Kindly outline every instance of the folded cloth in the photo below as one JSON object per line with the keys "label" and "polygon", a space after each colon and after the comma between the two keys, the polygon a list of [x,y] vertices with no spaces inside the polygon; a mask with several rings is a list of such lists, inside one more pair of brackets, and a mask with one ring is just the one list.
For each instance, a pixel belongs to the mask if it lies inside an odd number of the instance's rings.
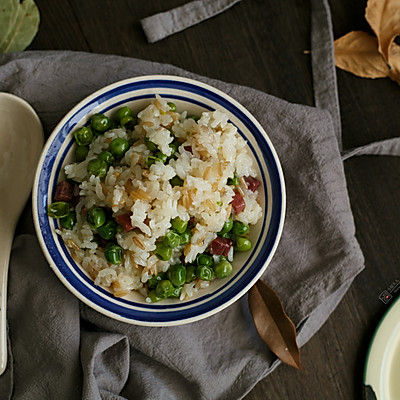
{"label": "folded cloth", "polygon": [[[234,399],[243,397],[279,363],[258,336],[248,309],[246,296],[219,313],[203,320],[182,326],[155,328],[131,325],[113,320],[82,304],[60,283],[42,255],[31,226],[31,214],[27,210],[22,218],[20,235],[16,237],[10,262],[8,312],[10,358],[6,373],[0,377],[0,392],[16,400],[45,398],[128,399],[180,398],[203,399]],[[334,309],[355,277],[363,269],[363,257],[354,235],[355,231],[337,139],[330,113],[317,108],[293,104],[253,89],[206,78],[175,67],[131,58],[74,52],[38,51],[0,56],[0,90],[13,93],[27,100],[39,114],[47,135],[66,112],[88,94],[108,84],[125,78],[150,74],[172,74],[196,79],[214,86],[236,99],[256,117],[271,139],[281,160],[287,187],[287,212],[282,237],[276,253],[262,279],[278,293],[288,314],[297,327],[298,341],[301,346],[317,331]]]}
{"label": "folded cloth", "polygon": [[241,0],[195,0],[182,6],[144,18],[140,21],[148,42],[153,43],[197,24],[220,13],[221,13]]}
{"label": "folded cloth", "polygon": [[332,117],[337,139],[339,144],[339,149],[342,150],[341,123],[339,100],[339,95],[337,86],[336,69],[334,59],[334,45],[333,30],[330,9],[328,0],[311,0],[312,13],[311,14],[311,50],[314,97],[314,102],[316,107],[329,111]]}
{"label": "folded cloth", "polygon": [[396,156],[400,156],[400,137],[393,137],[395,138],[386,139],[370,143],[366,145],[344,151],[342,151],[342,159],[343,161],[354,156],[369,155],[375,155]]}

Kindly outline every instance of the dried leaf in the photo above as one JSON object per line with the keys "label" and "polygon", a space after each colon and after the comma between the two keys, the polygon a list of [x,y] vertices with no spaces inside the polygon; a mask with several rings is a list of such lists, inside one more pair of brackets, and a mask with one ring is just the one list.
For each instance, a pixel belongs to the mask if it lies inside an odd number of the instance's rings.
{"label": "dried leaf", "polygon": [[3,47],[3,43],[6,39],[11,29],[15,22],[17,16],[18,2],[17,0],[2,0],[0,4],[0,49]]}
{"label": "dried leaf", "polygon": [[392,43],[389,53],[389,60],[390,68],[388,76],[393,80],[399,84],[400,84],[400,46],[395,43]]}
{"label": "dried leaf", "polygon": [[300,351],[297,345],[296,338],[296,331],[294,325],[285,312],[281,302],[277,294],[262,281],[258,280],[254,286],[250,290],[248,295],[249,307],[254,320],[255,326],[261,338],[278,358],[285,363],[300,370]]}
{"label": "dried leaf", "polygon": [[32,41],[38,30],[40,19],[38,8],[33,0],[24,0],[21,4],[19,0],[0,0],[0,53],[4,53],[20,51],[24,50]]}
{"label": "dried leaf", "polygon": [[378,51],[378,46],[376,38],[362,31],[353,31],[334,41],[335,53],[335,62],[336,66],[361,77],[368,78],[378,78],[387,77],[389,73],[389,68],[381,54]]}
{"label": "dried leaf", "polygon": [[368,0],[365,15],[366,19],[377,36],[379,47],[379,51],[387,62],[389,58],[389,51],[391,44],[396,36],[400,34],[400,7],[399,0]]}

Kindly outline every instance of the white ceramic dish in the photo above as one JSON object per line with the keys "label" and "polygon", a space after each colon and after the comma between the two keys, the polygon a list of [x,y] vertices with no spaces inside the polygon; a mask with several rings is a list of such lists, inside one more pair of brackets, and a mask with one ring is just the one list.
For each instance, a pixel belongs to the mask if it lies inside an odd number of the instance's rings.
{"label": "white ceramic dish", "polygon": [[34,176],[34,168],[39,158],[43,145],[43,129],[39,118],[34,109],[24,100],[12,94],[0,92],[0,186],[2,190],[0,202],[0,330],[0,375],[4,372],[7,362],[7,323],[6,319],[7,305],[7,293],[9,258],[16,225],[30,194],[32,184]]}
{"label": "white ceramic dish", "polygon": [[397,299],[385,314],[378,326],[373,337],[368,351],[364,373],[365,399],[368,400],[374,398],[373,394],[377,400],[398,400],[400,397],[400,298]]}
{"label": "white ceramic dish", "polygon": [[[248,111],[236,101],[222,92],[203,83],[174,76],[161,75],[137,77],[112,84],[87,97],[71,110],[59,123],[47,142],[38,166],[33,193],[33,205],[35,226],[43,250],[54,271],[67,288],[85,303],[102,313],[116,319],[130,323],[154,326],[176,325],[195,321],[213,314],[223,309],[245,294],[261,275],[269,263],[277,247],[283,227],[285,210],[285,189],[282,171],[277,155],[270,140],[262,127]],[[218,109],[228,114],[230,121],[236,125],[240,133],[248,142],[261,182],[261,205],[265,211],[262,219],[251,231],[252,250],[235,257],[234,272],[230,277],[211,284],[209,288],[199,292],[197,297],[181,302],[169,299],[153,304],[147,304],[140,295],[135,293],[123,298],[116,298],[104,288],[96,286],[82,268],[74,262],[61,239],[55,232],[57,221],[46,216],[46,209],[51,200],[64,165],[73,159],[74,140],[72,131],[88,122],[92,114],[100,112],[109,115],[122,106],[127,105],[137,112],[147,106],[155,94],[174,102],[180,112],[186,110],[190,114],[201,114],[202,111]]]}

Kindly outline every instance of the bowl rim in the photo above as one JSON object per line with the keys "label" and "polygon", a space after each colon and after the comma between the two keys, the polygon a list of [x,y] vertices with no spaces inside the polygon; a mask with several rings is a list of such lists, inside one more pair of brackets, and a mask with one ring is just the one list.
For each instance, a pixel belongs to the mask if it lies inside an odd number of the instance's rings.
{"label": "bowl rim", "polygon": [[[167,75],[142,75],[117,81],[95,91],[81,100],[63,116],[51,133],[45,144],[36,170],[32,195],[32,202],[34,225],[40,246],[51,268],[63,284],[79,299],[84,303],[99,312],[114,319],[132,324],[148,326],[168,326],[179,325],[197,321],[212,315],[226,308],[243,296],[261,276],[265,271],[275,253],[281,237],[284,224],[286,208],[286,192],[283,171],[276,151],[267,133],[254,116],[242,105],[228,94],[210,85],[194,79],[165,74]],[[88,298],[89,294],[78,290],[60,270],[51,254],[45,239],[45,235],[41,228],[38,206],[39,202],[38,196],[43,164],[55,139],[73,117],[90,105],[90,110],[85,114],[87,115],[97,106],[113,98],[113,95],[97,103],[95,99],[100,99],[115,90],[130,85],[149,85],[153,88],[160,84],[161,81],[170,89],[174,89],[174,85],[183,85],[201,91],[206,100],[211,101],[204,93],[228,104],[232,105],[233,109],[238,111],[251,122],[257,132],[261,133],[261,138],[265,143],[276,171],[275,181],[278,185],[274,189],[273,195],[278,195],[274,192],[279,189],[280,207],[272,209],[276,213],[277,224],[274,228],[273,242],[263,263],[249,281],[235,294],[231,294],[224,300],[224,293],[214,298],[220,300],[215,308],[199,307],[200,313],[194,314],[190,312],[190,301],[181,302],[178,304],[186,304],[180,310],[164,311],[158,304],[152,309],[146,309],[144,318],[141,310],[132,311],[137,317],[119,312],[112,308],[107,309]],[[149,97],[153,97],[157,91],[150,91]],[[203,298],[203,303],[207,305],[208,300]],[[109,108],[115,108],[116,104],[112,104]],[[68,133],[74,128],[70,126]],[[162,318],[156,316],[163,313]],[[179,318],[177,313],[184,316]],[[165,317],[167,312],[170,317]],[[51,172],[55,172],[53,167]],[[272,173],[268,169],[268,174]]]}

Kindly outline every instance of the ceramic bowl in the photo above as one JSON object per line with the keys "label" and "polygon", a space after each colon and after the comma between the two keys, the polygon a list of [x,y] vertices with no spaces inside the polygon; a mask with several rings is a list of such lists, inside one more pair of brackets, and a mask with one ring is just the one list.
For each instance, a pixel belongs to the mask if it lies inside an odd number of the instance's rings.
{"label": "ceramic bowl", "polygon": [[[260,124],[245,108],[232,98],[219,90],[200,82],[175,76],[160,75],[136,77],[112,84],[87,97],[77,105],[60,121],[47,141],[38,166],[33,191],[33,209],[35,226],[42,249],[50,265],[63,284],[79,299],[94,309],[110,317],[124,322],[142,325],[157,326],[177,325],[196,321],[221,311],[244,295],[259,278],[268,266],[278,244],[283,227],[285,210],[285,189],[282,171],[277,154],[268,136]],[[73,160],[74,146],[73,132],[79,127],[86,124],[94,113],[103,113],[109,115],[122,106],[127,105],[137,112],[147,106],[156,94],[175,103],[178,111],[199,115],[202,111],[218,109],[226,113],[241,135],[246,139],[262,184],[259,189],[260,195],[260,203],[264,211],[262,219],[251,230],[252,250],[235,256],[233,273],[227,278],[213,281],[209,287],[198,291],[196,296],[184,301],[166,299],[156,303],[146,303],[145,299],[137,293],[121,298],[114,297],[107,289],[96,285],[83,268],[74,261],[61,238],[55,231],[58,226],[57,220],[48,217],[46,213],[47,207],[52,201],[57,183],[63,171],[63,166]]]}

